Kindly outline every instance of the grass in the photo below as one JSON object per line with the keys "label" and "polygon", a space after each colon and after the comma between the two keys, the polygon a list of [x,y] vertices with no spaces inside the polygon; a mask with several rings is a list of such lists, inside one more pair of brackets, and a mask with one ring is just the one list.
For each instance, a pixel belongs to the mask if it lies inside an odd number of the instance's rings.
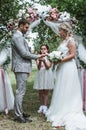
{"label": "grass", "polygon": [[[0,116],[0,130],[52,130],[51,123],[45,121],[47,120],[45,119],[44,115],[39,115],[37,112],[38,108],[40,104],[39,102],[38,91],[34,90],[33,87],[34,79],[37,71],[35,70],[37,69],[33,69],[33,70],[31,74],[28,78],[27,85],[26,93],[24,97],[23,106],[25,112],[31,115],[31,119],[34,120],[30,123],[24,123],[26,124],[21,123],[18,123],[13,121],[14,115],[14,111],[12,110],[11,112],[10,110],[9,117],[6,117],[4,113],[1,113]],[[8,72],[9,72],[9,75],[11,82],[14,93],[15,93],[16,87],[15,77],[13,73],[13,71],[12,73],[10,69]],[[49,97],[49,103],[50,103],[52,92],[50,92]],[[61,129],[59,130],[63,130],[65,129]]]}

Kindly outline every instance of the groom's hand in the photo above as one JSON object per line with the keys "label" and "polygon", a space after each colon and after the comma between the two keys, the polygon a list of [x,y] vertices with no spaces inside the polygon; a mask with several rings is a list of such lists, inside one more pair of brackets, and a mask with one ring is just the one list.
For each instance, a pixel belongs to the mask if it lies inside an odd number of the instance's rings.
{"label": "groom's hand", "polygon": [[46,56],[47,56],[47,52],[46,54],[40,54],[38,58],[42,58]]}

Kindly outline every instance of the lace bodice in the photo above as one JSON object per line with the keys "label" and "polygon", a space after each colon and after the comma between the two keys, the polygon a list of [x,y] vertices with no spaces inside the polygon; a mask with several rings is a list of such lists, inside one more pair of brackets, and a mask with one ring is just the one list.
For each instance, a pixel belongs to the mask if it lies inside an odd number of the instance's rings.
{"label": "lace bodice", "polygon": [[59,51],[63,52],[63,56],[65,57],[65,56],[69,55],[69,51],[68,44],[72,43],[70,42],[72,41],[75,45],[74,40],[74,38],[70,37],[66,40],[62,41],[57,49],[57,51]]}

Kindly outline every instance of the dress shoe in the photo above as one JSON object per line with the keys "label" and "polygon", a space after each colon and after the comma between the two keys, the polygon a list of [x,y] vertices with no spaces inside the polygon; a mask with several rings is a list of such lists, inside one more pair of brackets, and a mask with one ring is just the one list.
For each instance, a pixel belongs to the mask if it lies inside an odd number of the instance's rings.
{"label": "dress shoe", "polygon": [[40,113],[44,112],[43,111],[43,105],[41,105],[38,110],[37,112]]}
{"label": "dress shoe", "polygon": [[22,117],[18,116],[20,117],[16,117],[15,116],[14,121],[17,121],[21,123],[26,123],[26,119],[23,117]]}
{"label": "dress shoe", "polygon": [[48,107],[44,105],[43,108],[43,114],[45,114],[46,113],[48,108],[46,108]]}
{"label": "dress shoe", "polygon": [[32,122],[32,120],[28,118],[24,119],[27,120],[25,121],[29,123]]}
{"label": "dress shoe", "polygon": [[25,113],[23,113],[23,117],[26,118],[30,117],[31,116]]}

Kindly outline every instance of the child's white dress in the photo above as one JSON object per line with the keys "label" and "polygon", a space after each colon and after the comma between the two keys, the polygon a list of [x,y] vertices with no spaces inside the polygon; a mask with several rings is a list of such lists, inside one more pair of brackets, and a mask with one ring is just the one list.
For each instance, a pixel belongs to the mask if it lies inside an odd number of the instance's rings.
{"label": "child's white dress", "polygon": [[8,51],[10,50],[5,49],[1,51],[0,56],[0,67],[1,65],[0,70],[0,112],[6,111],[5,112],[7,115],[8,111],[14,108],[14,96],[11,85],[11,82],[10,82],[8,74],[6,70],[4,70],[3,65],[5,62],[8,56]]}
{"label": "child's white dress", "polygon": [[[49,89],[53,89],[54,85],[54,81],[53,78],[54,80],[53,76],[53,72],[51,68],[47,69],[46,69],[44,64],[42,61],[41,68],[42,69],[38,70],[35,80],[33,88],[38,90]],[[47,57],[46,59],[46,63],[48,61]]]}

